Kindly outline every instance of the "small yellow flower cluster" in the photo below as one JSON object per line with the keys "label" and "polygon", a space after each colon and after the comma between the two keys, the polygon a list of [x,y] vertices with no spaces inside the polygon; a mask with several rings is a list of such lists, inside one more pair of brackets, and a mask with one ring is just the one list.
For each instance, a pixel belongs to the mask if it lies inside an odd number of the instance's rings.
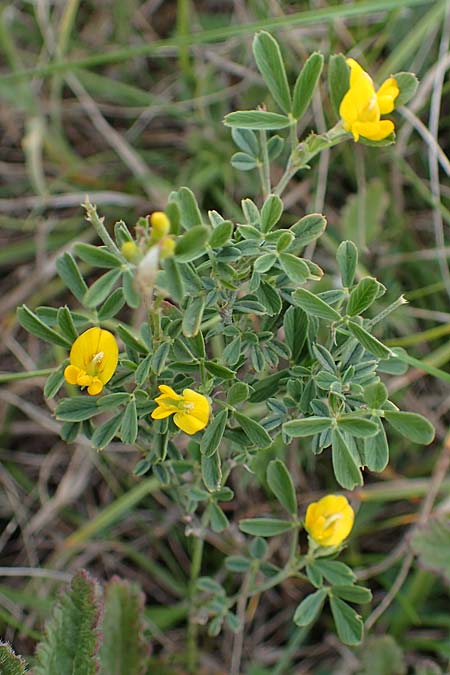
{"label": "small yellow flower cluster", "polygon": [[[148,242],[141,247],[146,251],[147,247],[153,252],[157,251],[159,255],[154,257],[161,260],[173,255],[175,247],[175,241],[174,237],[170,235],[171,224],[169,219],[165,213],[161,211],[156,211],[147,217],[150,224],[150,236],[144,237]],[[128,261],[133,262],[137,262],[142,256],[142,249],[133,241],[125,241],[121,247],[121,252]],[[159,248],[154,249],[155,245]]]}
{"label": "small yellow flower cluster", "polygon": [[372,79],[355,60],[350,58],[346,61],[350,68],[350,87],[342,100],[339,111],[343,122],[344,129],[352,133],[355,141],[358,141],[361,136],[370,140],[378,141],[387,138],[394,130],[393,121],[380,119],[381,115],[393,112],[395,105],[395,100],[399,93],[397,82],[393,77],[388,78],[377,91],[375,91]]}
{"label": "small yellow flower cluster", "polygon": [[328,495],[317,502],[311,503],[307,509],[305,521],[305,528],[312,540],[318,545],[324,547],[335,547],[341,544],[348,536],[352,529],[354,521],[354,512],[347,499],[343,496]]}

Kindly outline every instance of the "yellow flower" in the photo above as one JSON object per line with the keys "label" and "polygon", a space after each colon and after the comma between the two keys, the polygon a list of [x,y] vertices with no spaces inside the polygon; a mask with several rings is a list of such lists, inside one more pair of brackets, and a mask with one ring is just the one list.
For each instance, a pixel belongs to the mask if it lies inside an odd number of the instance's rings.
{"label": "yellow flower", "polygon": [[136,260],[139,254],[139,249],[134,241],[127,241],[122,244],[121,248],[121,252],[128,261],[133,262]]}
{"label": "yellow flower", "polygon": [[70,384],[86,387],[89,395],[97,395],[102,391],[103,387],[112,377],[116,369],[118,361],[118,346],[115,338],[109,331],[94,327],[81,334],[73,343],[70,354],[70,365],[65,368],[64,375],[66,381]]}
{"label": "yellow flower", "polygon": [[173,420],[178,427],[187,434],[192,435],[205,428],[208,423],[210,412],[210,407],[208,399],[205,396],[190,389],[184,389],[181,395],[177,394],[172,388],[166,385],[158,385],[161,395],[154,399],[158,406],[151,414],[152,419],[162,419],[174,414]]}
{"label": "yellow flower", "polygon": [[161,260],[165,259],[174,255],[175,247],[175,240],[170,236],[166,236],[159,242],[160,256]]}
{"label": "yellow flower", "polygon": [[375,91],[372,79],[354,59],[346,59],[350,69],[350,87],[342,100],[339,111],[343,122],[344,129],[352,133],[355,141],[361,136],[370,140],[382,140],[391,134],[394,130],[394,123],[389,120],[381,120],[379,116],[392,112],[395,106],[395,100],[399,93],[399,89],[395,78],[388,78],[377,91]]}
{"label": "yellow flower", "polygon": [[307,509],[305,521],[305,528],[310,536],[318,546],[329,547],[338,546],[347,538],[352,529],[354,521],[354,512],[347,499],[343,496],[328,495],[317,502],[311,503]]}
{"label": "yellow flower", "polygon": [[157,211],[152,213],[150,217],[151,231],[151,236],[153,240],[158,241],[163,237],[169,233],[170,229],[170,222],[168,218],[164,212],[160,211]]}

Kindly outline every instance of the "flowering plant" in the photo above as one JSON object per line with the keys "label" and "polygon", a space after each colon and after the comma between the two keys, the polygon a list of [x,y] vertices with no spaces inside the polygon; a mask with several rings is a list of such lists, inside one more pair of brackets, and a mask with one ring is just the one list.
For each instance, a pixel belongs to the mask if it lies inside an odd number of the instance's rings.
{"label": "flowering plant", "polygon": [[[331,447],[331,465],[338,485],[347,490],[363,485],[364,471],[382,472],[388,462],[388,443],[384,422],[414,443],[427,444],[433,440],[433,426],[421,415],[400,411],[390,400],[380,374],[406,371],[408,354],[384,346],[379,324],[405,301],[402,297],[384,300],[385,287],[358,267],[358,250],[352,241],[341,242],[335,255],[338,278],[329,276],[307,255],[326,228],[326,218],[320,213],[307,214],[294,222],[280,199],[291,178],[323,150],[350,140],[380,146],[394,141],[394,122],[379,119],[412,97],[417,81],[411,73],[397,73],[378,89],[357,62],[339,55],[331,58],[328,73],[331,102],[338,119],[328,131],[298,140],[297,127],[319,83],[324,57],[316,52],[306,61],[293,88],[289,86],[279,46],[272,36],[262,31],[254,39],[255,60],[279,113],[265,109],[232,112],[224,118],[239,149],[231,161],[236,170],[254,171],[261,183],[261,203],[244,198],[238,219],[210,211],[206,219],[189,187],[172,192],[164,211],[139,220],[133,232],[121,221],[115,224],[113,237],[88,199],[83,207],[102,244],[78,243],[58,260],[58,273],[81,306],[76,308],[19,308],[19,321],[28,331],[71,352],[49,377],[44,394],[50,399],[58,398],[54,414],[61,424],[61,437],[69,443],[82,432],[98,450],[106,449],[115,437],[135,447],[139,456],[133,472],[137,478],[151,472],[191,522],[185,535],[193,540],[186,661],[190,672],[196,672],[199,623],[209,621],[208,634],[217,635],[225,624],[239,636],[243,634],[245,614],[236,610],[240,598],[245,601],[291,577],[315,587],[292,612],[296,625],[309,626],[319,615],[328,597],[340,640],[355,645],[362,639],[362,619],[348,603],[368,602],[371,592],[355,584],[356,578],[349,566],[335,560],[353,528],[354,512],[346,497],[332,494],[308,506],[305,523],[297,507],[296,487],[287,468],[287,457],[295,457],[307,447],[316,456]],[[224,557],[224,572],[216,578],[200,576],[205,535],[209,528],[218,534],[230,526],[222,505],[234,499],[233,486],[246,472],[253,476],[262,462],[266,482],[286,517],[240,518],[240,531],[250,536],[238,553]],[[265,540],[276,536],[290,537],[289,551],[275,566]],[[241,594],[232,594],[223,574],[245,575]],[[106,270],[88,287],[77,260],[94,269]],[[128,325],[126,308],[143,308],[140,324]],[[284,164],[279,181],[273,184],[272,162]],[[234,649],[231,673],[239,673],[240,649]],[[304,526],[310,542],[298,542]]]}

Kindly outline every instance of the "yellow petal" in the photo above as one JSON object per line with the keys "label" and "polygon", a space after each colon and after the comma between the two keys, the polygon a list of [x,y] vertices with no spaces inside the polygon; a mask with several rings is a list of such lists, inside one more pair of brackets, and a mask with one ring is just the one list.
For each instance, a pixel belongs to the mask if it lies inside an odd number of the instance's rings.
{"label": "yellow petal", "polygon": [[188,411],[190,416],[194,416],[206,426],[210,413],[210,405],[207,397],[191,389],[183,389],[183,398],[185,402],[192,404],[193,407]]}
{"label": "yellow petal", "polygon": [[98,378],[93,378],[92,382],[89,386],[87,390],[89,395],[98,395],[102,390],[103,389],[103,385],[102,381]]}
{"label": "yellow petal", "polygon": [[370,76],[360,65],[357,61],[352,58],[348,58],[346,61],[350,69],[350,87],[352,87],[362,78],[366,80],[370,84],[373,86],[372,78]]}
{"label": "yellow petal", "polygon": [[167,417],[176,412],[177,412],[177,409],[172,406],[160,406],[153,411],[152,410],[151,417],[154,419],[163,419]]}
{"label": "yellow petal", "polygon": [[376,122],[355,122],[351,130],[370,140],[382,140],[389,136],[394,130],[394,125],[392,121],[388,120],[383,120]]}
{"label": "yellow petal", "polygon": [[93,380],[92,376],[88,375],[82,371],[79,371],[78,377],[77,380],[77,384],[80,386],[90,386]]}
{"label": "yellow petal", "polygon": [[192,415],[185,412],[177,412],[174,416],[173,420],[178,427],[184,432],[190,435],[192,435],[196,433],[205,427],[207,422],[203,422]]}
{"label": "yellow petal", "polygon": [[378,104],[380,109],[381,114],[387,114],[394,110],[395,104],[395,100],[399,94],[399,90],[396,79],[391,77],[386,80],[385,81],[378,90],[377,93]]}
{"label": "yellow petal", "polygon": [[103,384],[107,383],[112,377],[117,367],[118,359],[118,344],[113,334],[106,330],[100,329],[100,333],[97,350],[94,354],[102,353],[103,357],[99,363],[98,376]]}
{"label": "yellow petal", "polygon": [[176,393],[172,388],[167,385],[159,385],[159,389],[162,393],[163,394],[175,400],[181,400],[182,396]]}
{"label": "yellow petal", "polygon": [[70,363],[85,371],[87,368],[93,356],[99,352],[98,348],[100,340],[101,329],[97,327],[93,327],[82,333],[75,341],[72,346],[70,354]]}
{"label": "yellow petal", "polygon": [[66,380],[69,384],[76,385],[77,383],[78,377],[80,370],[79,368],[73,365],[69,365],[65,368],[64,372],[64,376]]}

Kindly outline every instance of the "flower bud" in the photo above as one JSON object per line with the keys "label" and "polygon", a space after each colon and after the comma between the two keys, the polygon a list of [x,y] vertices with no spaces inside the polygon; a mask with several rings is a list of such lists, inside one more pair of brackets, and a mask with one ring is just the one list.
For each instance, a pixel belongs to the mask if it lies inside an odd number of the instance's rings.
{"label": "flower bud", "polygon": [[121,249],[122,254],[128,261],[133,262],[136,260],[139,254],[139,249],[134,241],[127,241],[122,244]]}
{"label": "flower bud", "polygon": [[151,233],[151,237],[154,241],[158,241],[170,232],[170,222],[168,218],[164,212],[160,211],[155,211],[150,217]]}
{"label": "flower bud", "polygon": [[175,248],[175,242],[173,238],[169,236],[165,236],[159,243],[160,251],[160,259],[162,260],[173,256]]}

